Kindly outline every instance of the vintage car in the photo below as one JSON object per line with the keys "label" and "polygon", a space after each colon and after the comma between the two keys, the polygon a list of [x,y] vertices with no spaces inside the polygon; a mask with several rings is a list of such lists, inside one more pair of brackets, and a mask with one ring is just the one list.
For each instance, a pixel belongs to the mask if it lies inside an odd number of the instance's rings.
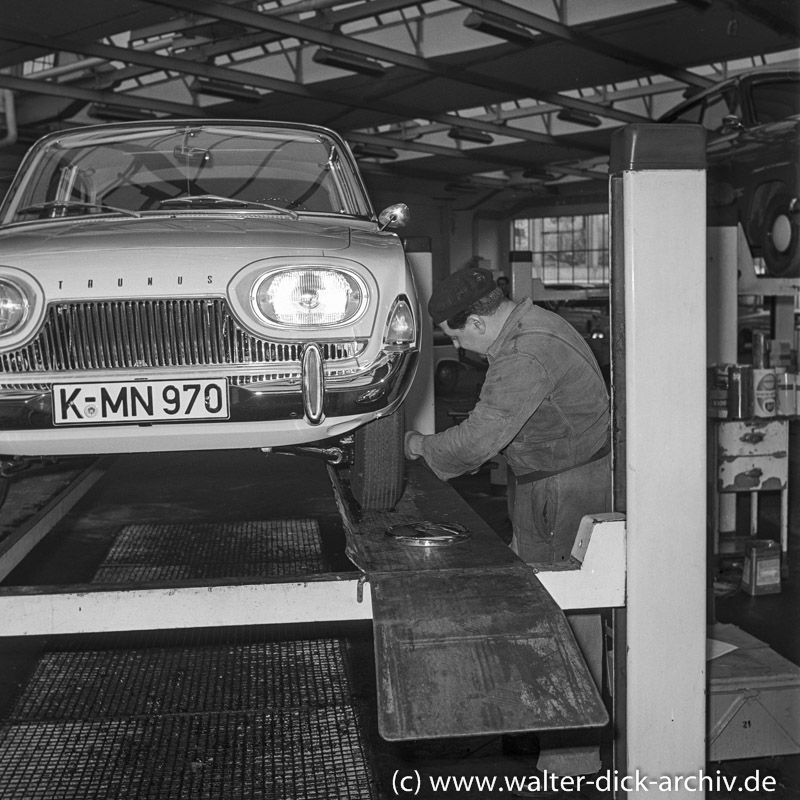
{"label": "vintage car", "polygon": [[[795,278],[800,275],[800,84],[800,72],[774,69],[762,69],[745,73],[719,83],[691,97],[660,118],[660,122],[701,124],[708,132],[709,224],[741,223],[753,256],[763,258],[767,275]],[[725,208],[735,212],[730,221],[725,218]]]}
{"label": "vintage car", "polygon": [[321,127],[268,122],[166,120],[93,126],[54,133],[38,141],[27,154],[0,209],[0,451],[4,474],[29,457],[228,448],[293,449],[349,463],[352,493],[365,508],[389,508],[400,498],[403,478],[403,402],[416,366],[419,314],[413,280],[399,236],[388,229],[405,224],[409,210],[401,203],[375,215],[349,148],[338,135]]}

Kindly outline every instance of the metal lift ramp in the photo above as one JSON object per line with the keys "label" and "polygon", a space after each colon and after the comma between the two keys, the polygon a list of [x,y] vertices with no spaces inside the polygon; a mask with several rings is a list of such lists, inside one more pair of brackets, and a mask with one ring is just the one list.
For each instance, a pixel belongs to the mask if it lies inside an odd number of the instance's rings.
{"label": "metal lift ramp", "polygon": [[[602,726],[608,722],[608,714],[564,614],[536,577],[534,570],[519,559],[479,517],[423,465],[409,465],[407,490],[393,513],[355,512],[347,506],[340,486],[337,492],[347,532],[349,557],[362,570],[371,587],[378,695],[378,730],[387,741]],[[466,527],[469,534],[447,546],[415,546],[387,533],[387,529],[422,522]]]}

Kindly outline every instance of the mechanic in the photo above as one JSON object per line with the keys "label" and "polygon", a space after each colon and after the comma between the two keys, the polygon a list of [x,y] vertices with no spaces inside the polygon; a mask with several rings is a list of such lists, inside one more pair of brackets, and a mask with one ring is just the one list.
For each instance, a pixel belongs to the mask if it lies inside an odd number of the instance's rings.
{"label": "mechanic", "polygon": [[488,270],[470,266],[451,274],[435,287],[427,307],[431,317],[453,341],[454,345],[487,356],[489,365],[479,399],[469,416],[461,424],[429,436],[410,430],[405,437],[405,455],[411,459],[422,457],[438,477],[445,480],[475,470],[502,451],[509,464],[509,504],[513,534],[510,546],[525,562],[548,568],[567,564],[582,516],[611,509],[611,468],[609,434],[609,400],[604,379],[592,352],[578,332],[560,316],[535,305],[527,298],[517,303],[505,297]]}

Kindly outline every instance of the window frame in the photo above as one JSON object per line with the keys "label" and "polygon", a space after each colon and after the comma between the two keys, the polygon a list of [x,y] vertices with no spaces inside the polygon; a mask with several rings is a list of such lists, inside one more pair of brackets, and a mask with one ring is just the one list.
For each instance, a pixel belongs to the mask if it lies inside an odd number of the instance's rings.
{"label": "window frame", "polygon": [[[530,252],[532,256],[532,267],[533,277],[539,278],[547,285],[569,285],[608,286],[610,274],[609,243],[609,221],[607,212],[597,212],[567,215],[540,215],[529,217],[517,217],[511,221],[511,234],[512,250]],[[582,237],[584,246],[576,246]],[[584,254],[585,258],[578,258],[578,254]]]}

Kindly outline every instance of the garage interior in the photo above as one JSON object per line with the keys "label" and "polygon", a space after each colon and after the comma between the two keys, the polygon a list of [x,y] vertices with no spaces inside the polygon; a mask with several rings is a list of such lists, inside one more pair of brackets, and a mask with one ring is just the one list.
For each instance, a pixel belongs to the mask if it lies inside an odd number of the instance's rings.
{"label": "garage interior", "polygon": [[[615,339],[607,316],[616,299],[610,243],[609,163],[614,141],[627,126],[651,126],[681,102],[727,78],[766,70],[800,70],[800,13],[794,0],[271,0],[118,0],[29,3],[7,0],[0,30],[0,189],[5,192],[30,145],[46,133],[110,121],[161,119],[253,119],[311,123],[333,128],[349,142],[377,210],[402,201],[412,212],[403,234],[408,250],[427,257],[433,282],[466,265],[480,265],[510,280],[514,300],[526,296],[559,311],[595,341],[613,391]],[[409,463],[415,506],[379,520],[353,514],[322,461],[245,451],[68,459],[8,475],[7,498],[0,512],[0,603],[8,626],[0,644],[0,796],[11,798],[385,798],[413,793],[393,782],[400,775],[484,777],[531,774],[531,762],[502,753],[499,735],[442,735],[389,741],[382,735],[373,623],[365,605],[358,620],[320,605],[293,617],[268,590],[308,575],[335,575],[343,587],[368,593],[347,542],[435,506],[506,546],[511,537],[501,462],[441,485]],[[734,659],[707,689],[706,773],[775,779],[765,797],[800,798],[800,637],[797,633],[800,452],[796,412],[779,417],[787,447],[780,461],[781,489],[716,492],[716,417],[708,412],[709,442],[686,441],[686,452],[709,451],[706,599],[691,611],[737,651],[708,660]],[[739,338],[691,358],[753,365],[765,340],[787,339],[796,366],[797,275],[771,276],[762,258],[751,256],[728,221],[709,218],[710,264],[720,264],[733,235],[733,260],[723,270],[749,281],[733,291]],[[623,724],[614,696],[623,658],[609,646],[600,669],[601,698],[612,712],[609,724],[543,732],[539,767],[574,775],[625,768]],[[478,396],[484,365],[432,338],[427,377],[435,387],[432,424],[439,431],[463,419]],[[91,606],[92,590],[109,590],[87,630],[69,633],[24,622],[35,599],[74,610]],[[677,602],[686,590],[679,552],[661,561],[661,546],[640,583],[670,584]],[[246,625],[225,605],[224,591],[255,578],[264,580]],[[751,577],[753,541],[783,552],[778,575],[767,588]],[[200,619],[188,590],[209,586],[221,597],[219,620]],[[421,797],[493,797],[477,783],[465,788],[414,793]],[[709,276],[709,327],[730,296]],[[760,673],[741,679],[736,653],[758,650]],[[137,590],[155,591],[162,606],[135,618]],[[621,787],[594,785],[562,796],[624,797]],[[677,638],[660,644],[673,657],[659,668],[677,671],[686,643]],[[572,242],[548,257],[539,243],[550,233]],[[674,290],[691,295],[707,280],[701,275]],[[613,639],[615,612],[604,609],[604,632]],[[705,797],[743,796],[716,784]],[[732,704],[715,707],[713,696],[733,691]],[[425,698],[420,676],[407,697]],[[430,719],[449,716],[445,706],[431,709]],[[441,351],[448,369],[435,372]]]}

